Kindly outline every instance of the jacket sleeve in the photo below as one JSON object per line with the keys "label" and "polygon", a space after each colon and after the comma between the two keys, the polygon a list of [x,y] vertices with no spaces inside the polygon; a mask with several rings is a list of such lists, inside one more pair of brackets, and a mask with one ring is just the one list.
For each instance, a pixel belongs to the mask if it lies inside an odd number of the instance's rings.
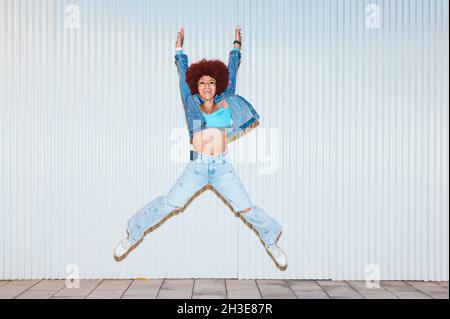
{"label": "jacket sleeve", "polygon": [[236,79],[238,68],[240,63],[241,55],[240,49],[234,48],[230,51],[228,64],[229,76],[229,81],[228,86],[225,92],[229,94],[235,94],[236,83]]}
{"label": "jacket sleeve", "polygon": [[175,63],[176,63],[179,75],[179,82],[182,100],[184,104],[185,103],[187,99],[191,94],[190,88],[186,82],[186,74],[188,66],[188,59],[187,55],[182,52],[184,51],[177,51],[175,55]]}

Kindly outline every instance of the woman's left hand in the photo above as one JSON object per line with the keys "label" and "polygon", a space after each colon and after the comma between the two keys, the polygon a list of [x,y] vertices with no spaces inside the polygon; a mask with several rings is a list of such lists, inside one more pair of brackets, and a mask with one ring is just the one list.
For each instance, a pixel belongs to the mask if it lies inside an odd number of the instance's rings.
{"label": "woman's left hand", "polygon": [[[235,30],[235,40],[239,41],[242,45],[242,39],[241,30],[239,26],[237,26]],[[235,42],[234,47],[240,49],[241,47],[241,45],[237,43],[236,44]]]}

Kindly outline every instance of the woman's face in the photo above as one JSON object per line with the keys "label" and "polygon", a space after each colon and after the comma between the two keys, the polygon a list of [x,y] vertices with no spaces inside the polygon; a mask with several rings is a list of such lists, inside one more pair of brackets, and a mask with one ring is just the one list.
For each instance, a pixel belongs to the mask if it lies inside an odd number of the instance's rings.
{"label": "woman's face", "polygon": [[205,100],[209,100],[214,98],[216,93],[216,80],[213,78],[207,75],[205,75],[200,78],[197,83],[198,85],[198,89],[200,97]]}

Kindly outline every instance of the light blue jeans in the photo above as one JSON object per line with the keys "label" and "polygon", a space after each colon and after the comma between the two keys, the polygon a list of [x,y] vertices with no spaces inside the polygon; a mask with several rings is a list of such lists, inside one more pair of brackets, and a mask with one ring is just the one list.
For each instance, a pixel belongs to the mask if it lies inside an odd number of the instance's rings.
{"label": "light blue jeans", "polygon": [[228,151],[212,156],[204,154],[200,154],[198,158],[189,162],[184,170],[170,190],[167,195],[157,197],[143,207],[133,216],[127,221],[127,230],[130,237],[133,241],[138,241],[143,237],[146,230],[158,223],[174,210],[183,207],[186,203],[195,193],[206,185],[209,184],[224,197],[233,208],[235,212],[240,212],[250,208],[250,210],[240,215],[258,232],[260,237],[266,245],[270,246],[276,243],[276,241],[282,229],[279,223],[258,206],[253,205],[246,191],[229,160]]}

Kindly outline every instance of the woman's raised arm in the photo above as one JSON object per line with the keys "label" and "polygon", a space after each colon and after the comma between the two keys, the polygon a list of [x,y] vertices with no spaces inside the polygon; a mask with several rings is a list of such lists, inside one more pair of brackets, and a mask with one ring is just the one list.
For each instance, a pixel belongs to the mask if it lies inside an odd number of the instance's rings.
{"label": "woman's raised arm", "polygon": [[184,40],[184,29],[182,26],[179,32],[178,31],[177,39],[175,44],[176,50],[182,50],[182,48]]}
{"label": "woman's raised arm", "polygon": [[236,82],[237,72],[239,65],[241,57],[241,53],[240,51],[242,43],[242,39],[241,30],[238,25],[235,30],[235,39],[233,45],[234,46],[229,55],[228,67],[229,73],[229,83],[226,92],[229,94],[235,94]]}
{"label": "woman's raised arm", "polygon": [[183,103],[185,103],[187,97],[191,95],[190,89],[186,81],[186,74],[188,67],[188,58],[186,54],[182,50],[184,39],[184,28],[182,27],[178,33],[177,38],[175,45],[176,50],[175,59],[178,70],[179,76],[179,82]]}
{"label": "woman's raised arm", "polygon": [[[234,48],[241,49],[242,40],[242,36],[240,27],[238,25],[235,30],[235,39]],[[238,42],[240,43],[237,43]]]}

